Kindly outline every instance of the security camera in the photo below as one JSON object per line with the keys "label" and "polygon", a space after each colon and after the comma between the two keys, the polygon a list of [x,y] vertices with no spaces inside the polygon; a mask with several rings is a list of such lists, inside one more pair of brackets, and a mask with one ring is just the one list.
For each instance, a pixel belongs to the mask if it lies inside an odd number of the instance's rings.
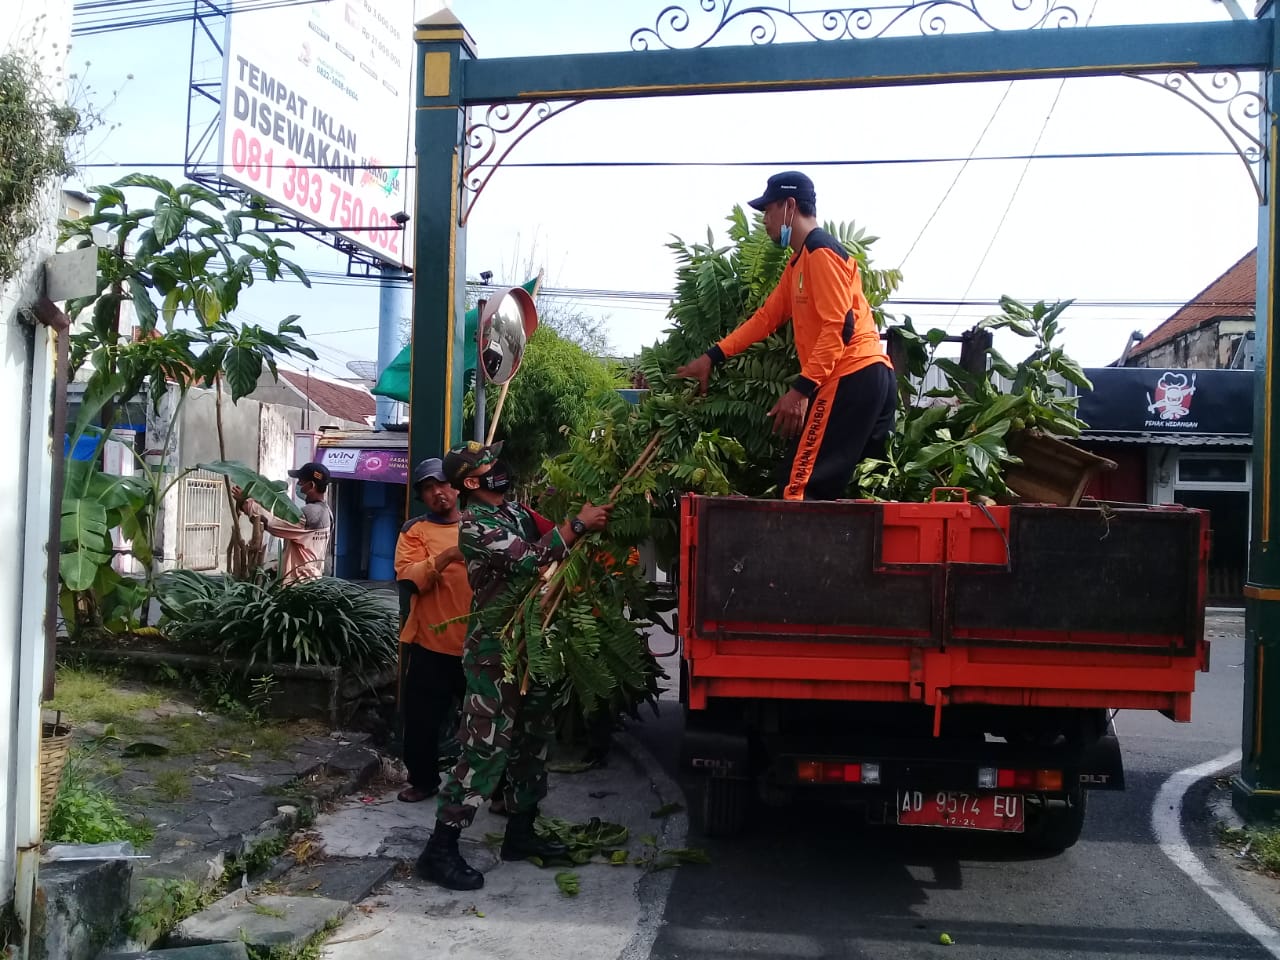
{"label": "security camera", "polygon": [[402,210],[392,215],[391,219],[396,224],[402,227],[410,221],[410,216]]}
{"label": "security camera", "polygon": [[480,276],[481,282],[487,285],[491,283],[493,276],[493,271],[481,271]]}

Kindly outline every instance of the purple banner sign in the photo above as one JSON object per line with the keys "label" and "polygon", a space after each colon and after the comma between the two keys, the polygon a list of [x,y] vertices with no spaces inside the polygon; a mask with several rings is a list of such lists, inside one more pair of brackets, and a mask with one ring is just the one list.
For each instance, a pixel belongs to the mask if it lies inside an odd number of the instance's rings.
{"label": "purple banner sign", "polygon": [[326,466],[335,480],[346,479],[367,480],[404,485],[408,482],[408,452],[382,449],[323,448],[320,461]]}

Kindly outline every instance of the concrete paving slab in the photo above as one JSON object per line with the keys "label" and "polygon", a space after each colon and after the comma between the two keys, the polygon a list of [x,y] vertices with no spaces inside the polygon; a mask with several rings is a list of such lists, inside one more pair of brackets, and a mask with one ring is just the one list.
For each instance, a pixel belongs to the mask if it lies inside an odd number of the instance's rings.
{"label": "concrete paving slab", "polygon": [[345,917],[352,907],[349,903],[317,897],[259,896],[250,897],[232,895],[180,923],[170,934],[166,942],[175,946],[194,946],[212,943],[240,941],[252,950],[298,946],[331,922]]}
{"label": "concrete paving slab", "polygon": [[337,858],[293,868],[276,883],[276,892],[286,896],[312,896],[357,903],[363,900],[377,887],[390,878],[398,865],[398,859],[374,858]]}

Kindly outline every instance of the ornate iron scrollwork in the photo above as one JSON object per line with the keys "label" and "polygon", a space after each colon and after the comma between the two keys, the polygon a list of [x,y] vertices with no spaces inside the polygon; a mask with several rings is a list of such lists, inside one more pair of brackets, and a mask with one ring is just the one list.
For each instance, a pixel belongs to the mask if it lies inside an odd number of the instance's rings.
{"label": "ornate iron scrollwork", "polygon": [[482,119],[469,123],[464,132],[464,142],[467,148],[467,162],[462,172],[462,183],[466,196],[460,224],[465,225],[472,209],[492,176],[519,142],[541,124],[581,101],[574,100],[557,102],[544,101],[516,104],[495,104],[485,107]]}
{"label": "ornate iron scrollwork", "polygon": [[790,2],[785,8],[761,5],[744,6],[734,0],[697,0],[701,13],[697,18],[685,6],[671,5],[660,11],[653,27],[638,28],[630,36],[631,49],[641,51],[658,48],[687,49],[703,47],[730,29],[742,30],[752,45],[772,44],[781,34],[816,40],[870,39],[917,30],[922,36],[941,35],[953,29],[988,30],[1034,29],[1078,26],[1079,16],[1074,9],[1058,0],[922,0],[881,5],[869,4],[822,9],[794,9]]}
{"label": "ornate iron scrollwork", "polygon": [[1174,71],[1160,76],[1125,74],[1172,92],[1198,109],[1215,124],[1227,139],[1245,166],[1253,182],[1260,203],[1266,202],[1263,163],[1267,150],[1261,134],[1261,120],[1267,109],[1266,100],[1260,89],[1249,89],[1236,71],[1221,71],[1202,74]]}

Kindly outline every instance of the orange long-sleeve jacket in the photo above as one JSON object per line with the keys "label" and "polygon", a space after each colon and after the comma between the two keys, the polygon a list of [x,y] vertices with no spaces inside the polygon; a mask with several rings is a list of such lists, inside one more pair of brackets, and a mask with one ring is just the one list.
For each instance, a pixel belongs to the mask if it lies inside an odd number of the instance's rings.
{"label": "orange long-sleeve jacket", "polygon": [[447,548],[459,546],[459,522],[442,521],[428,515],[414,519],[405,524],[398,539],[394,563],[396,579],[411,581],[417,589],[410,602],[410,611],[400,635],[400,643],[415,643],[437,652],[460,657],[468,625],[465,617],[470,613],[472,598],[465,562],[454,562],[438,572],[435,561]]}
{"label": "orange long-sleeve jacket", "polygon": [[802,371],[792,385],[810,398],[826,382],[840,378],[877,362],[889,365],[862,284],[858,264],[837,238],[817,227],[806,238],[802,249],[789,261],[776,288],[756,312],[708,352],[717,364],[770,335],[790,318]]}

